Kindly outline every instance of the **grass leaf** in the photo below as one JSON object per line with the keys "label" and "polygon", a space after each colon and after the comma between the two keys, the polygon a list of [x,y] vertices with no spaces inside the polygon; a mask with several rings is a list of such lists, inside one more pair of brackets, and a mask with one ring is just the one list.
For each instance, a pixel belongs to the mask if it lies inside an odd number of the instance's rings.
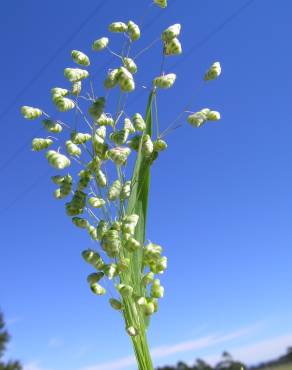
{"label": "grass leaf", "polygon": [[[145,158],[141,150],[141,144],[140,144],[132,178],[133,186],[127,207],[127,214],[135,214],[139,215],[139,221],[135,231],[134,237],[144,246],[145,239],[147,215],[148,203],[148,198],[150,183],[150,163],[149,159]],[[142,268],[143,270],[142,262],[143,254],[142,249],[135,252],[131,255],[132,282],[137,293],[141,295],[145,293],[140,283],[142,275]],[[152,105],[154,93],[153,90],[150,94],[148,101],[145,120],[146,124],[145,134],[152,135]]]}

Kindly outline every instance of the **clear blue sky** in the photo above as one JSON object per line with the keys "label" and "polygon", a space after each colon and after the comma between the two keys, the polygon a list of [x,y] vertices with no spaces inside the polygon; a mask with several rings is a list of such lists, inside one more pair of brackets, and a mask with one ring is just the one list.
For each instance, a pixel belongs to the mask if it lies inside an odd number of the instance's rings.
{"label": "clear blue sky", "polygon": [[[223,23],[246,2],[242,0],[169,0],[170,6],[165,12],[153,7],[147,16],[146,23],[151,22],[136,47],[136,51],[145,46],[171,24],[181,22],[183,29],[181,38],[186,58],[172,58],[166,63],[165,71],[177,73],[178,79],[174,89],[159,95],[161,125],[165,127],[183,108],[190,97],[194,96],[193,110],[209,107],[221,111],[222,121],[197,130],[186,124],[168,137],[169,149],[153,167],[148,229],[147,237],[165,246],[165,252],[169,259],[169,269],[162,279],[166,290],[166,296],[152,322],[148,337],[154,350],[156,365],[203,357],[211,361],[226,349],[248,362],[267,359],[283,352],[288,344],[292,345],[291,248],[292,243],[291,106],[292,25],[291,20],[292,4],[290,0],[273,1],[255,0],[230,22]],[[0,105],[1,117],[1,199],[0,203],[1,233],[0,302],[13,338],[7,356],[21,359],[27,370],[135,369],[131,362],[131,346],[124,332],[121,318],[108,307],[107,299],[92,296],[85,280],[89,270],[80,257],[80,251],[92,244],[86,234],[74,228],[64,213],[63,205],[52,198],[53,187],[49,177],[52,173],[42,155],[30,153],[30,141],[40,126],[38,121],[24,121],[19,113],[19,106],[24,104],[40,106],[52,111],[49,88],[63,84],[63,68],[71,65],[70,50],[79,49],[89,53],[93,62],[91,72],[98,71],[95,80],[98,88],[105,72],[98,70],[111,57],[106,54],[92,54],[90,48],[93,40],[107,34],[107,24],[116,20],[138,19],[150,3],[145,0],[108,1],[85,22],[99,2],[91,0],[84,1],[70,0],[41,2],[34,0],[20,1],[12,0],[2,4],[0,18],[1,55],[0,59],[1,73]],[[141,85],[148,85],[159,68],[159,45],[139,59],[141,72],[137,77],[138,91],[142,90]],[[202,75],[211,63],[219,59],[223,68],[222,78],[206,87],[201,81]],[[144,110],[147,96],[145,92],[131,108],[131,112]],[[99,365],[116,360],[123,367],[113,364]],[[15,104],[11,104],[24,87]]]}

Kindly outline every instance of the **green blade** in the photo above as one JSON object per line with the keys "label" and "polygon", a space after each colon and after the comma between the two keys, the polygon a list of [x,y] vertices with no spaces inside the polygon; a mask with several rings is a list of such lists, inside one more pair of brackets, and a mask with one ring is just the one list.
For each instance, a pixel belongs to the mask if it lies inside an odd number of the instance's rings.
{"label": "green blade", "polygon": [[[144,157],[141,151],[141,143],[139,148],[132,178],[133,180],[133,185],[127,208],[127,214],[135,214],[139,215],[139,221],[134,236],[143,246],[145,241],[146,223],[147,218],[148,200],[150,181],[150,163],[148,159]],[[141,249],[132,254],[131,259],[131,268],[132,282],[138,294],[145,295],[140,283],[142,276],[142,270],[143,268],[142,263],[143,253]],[[152,104],[154,93],[152,90],[149,97],[146,112],[146,117],[145,119],[146,125],[145,134],[152,135]]]}

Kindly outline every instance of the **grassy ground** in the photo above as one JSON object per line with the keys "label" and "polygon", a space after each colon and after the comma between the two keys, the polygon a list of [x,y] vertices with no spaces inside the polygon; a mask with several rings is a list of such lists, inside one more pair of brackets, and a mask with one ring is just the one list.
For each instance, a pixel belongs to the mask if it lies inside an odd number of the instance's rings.
{"label": "grassy ground", "polygon": [[264,367],[261,369],[266,370],[292,370],[292,363],[291,364],[277,365]]}

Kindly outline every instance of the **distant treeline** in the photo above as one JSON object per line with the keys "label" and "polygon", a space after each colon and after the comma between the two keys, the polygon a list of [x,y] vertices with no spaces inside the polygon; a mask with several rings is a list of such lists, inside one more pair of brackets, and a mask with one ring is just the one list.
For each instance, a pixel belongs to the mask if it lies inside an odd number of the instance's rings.
{"label": "distant treeline", "polygon": [[287,364],[292,364],[292,347],[288,347],[286,354],[274,360],[256,365],[248,368],[245,364],[239,361],[235,361],[231,355],[227,352],[223,352],[222,358],[216,365],[212,366],[203,360],[201,359],[197,359],[194,364],[195,365],[190,366],[183,362],[178,362],[176,366],[166,366],[157,368],[157,370],[248,370],[258,370],[267,367],[282,365]]}

